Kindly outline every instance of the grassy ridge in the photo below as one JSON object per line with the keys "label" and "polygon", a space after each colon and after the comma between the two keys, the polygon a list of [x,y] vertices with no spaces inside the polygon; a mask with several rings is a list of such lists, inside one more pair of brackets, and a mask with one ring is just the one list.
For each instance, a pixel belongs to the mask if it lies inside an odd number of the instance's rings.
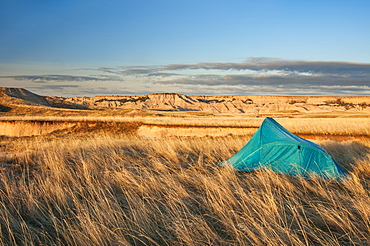
{"label": "grassy ridge", "polygon": [[247,142],[247,138],[205,138],[141,139],[131,136],[105,134],[78,138],[72,136],[56,139],[39,137],[19,139],[3,139],[2,144],[5,151],[12,149],[13,155],[0,157],[5,164],[0,174],[0,225],[2,245],[224,245],[342,245],[367,244],[370,240],[370,200],[369,192],[370,170],[370,141],[366,138],[346,142],[323,141],[319,143],[329,151],[337,161],[351,171],[349,180],[342,183],[317,179],[305,180],[267,172],[237,172],[229,168],[220,168],[213,165],[231,156]]}

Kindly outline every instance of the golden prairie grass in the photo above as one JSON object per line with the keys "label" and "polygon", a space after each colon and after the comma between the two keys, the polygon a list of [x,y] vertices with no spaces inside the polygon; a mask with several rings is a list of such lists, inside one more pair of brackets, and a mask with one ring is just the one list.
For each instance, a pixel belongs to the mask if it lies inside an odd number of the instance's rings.
{"label": "golden prairie grass", "polygon": [[0,124],[0,135],[3,135],[17,137],[24,136],[41,135],[51,133],[55,131],[74,127],[77,123],[69,122],[65,122],[45,121],[41,122],[35,121],[2,121]]}
{"label": "golden prairie grass", "polygon": [[15,166],[3,168],[0,174],[0,215],[1,245],[239,245],[366,245],[370,240],[370,140],[363,137],[356,140],[339,142],[324,140],[318,142],[342,165],[349,171],[349,179],[342,182],[322,180],[314,177],[308,180],[267,172],[239,172],[227,167],[218,167],[214,165],[231,156],[249,140],[245,137],[146,139],[140,139],[134,136],[101,134],[87,137],[75,137],[71,136],[55,139],[40,137],[8,139],[3,139],[1,144],[4,151],[12,151],[13,155],[0,157],[0,162]]}
{"label": "golden prairie grass", "polygon": [[79,135],[83,134],[100,132],[119,133],[131,133],[137,130],[137,129],[141,123],[136,121],[105,121],[101,120],[87,121],[88,120],[80,121],[74,121],[69,119],[69,120],[22,120],[0,120],[0,135],[6,136],[17,137],[29,136],[46,135],[46,134],[53,135],[59,134],[57,135],[75,134],[73,135],[80,134]]}
{"label": "golden prairie grass", "polygon": [[[0,135],[9,135],[8,132],[13,136],[23,136],[38,135],[63,129],[72,128],[76,123],[81,124],[85,123],[87,124],[96,122],[97,124],[104,125],[116,124],[123,123],[141,125],[150,130],[150,137],[177,136],[187,135],[192,136],[202,136],[206,135],[215,136],[232,134],[233,135],[250,135],[262,124],[263,118],[254,118],[246,116],[237,116],[233,115],[223,116],[209,116],[205,117],[189,115],[186,117],[152,116],[138,116],[134,117],[122,116],[80,117],[51,117],[46,116],[10,117],[1,117],[0,126]],[[288,118],[274,118],[281,124],[290,131],[296,134],[307,135],[334,136],[370,136],[370,118]],[[46,127],[42,126],[43,122],[55,122]],[[22,122],[26,122],[26,127],[22,126]],[[158,136],[153,130],[158,129]],[[13,124],[7,124],[8,121],[13,121]],[[28,125],[28,121],[33,123]],[[144,135],[148,132],[144,130]]]}
{"label": "golden prairie grass", "polygon": [[[167,119],[147,119],[142,121],[143,126],[139,130],[139,134],[143,136],[154,137],[185,136],[206,136],[246,135],[248,136],[252,135],[262,123],[263,119],[234,117],[222,118],[214,117],[216,118],[200,119],[170,119],[168,122]],[[290,131],[296,134],[309,137],[331,138],[359,136],[366,136],[370,137],[370,118],[326,118],[322,119],[314,118],[296,118],[292,119],[286,118],[276,118],[276,120]]]}

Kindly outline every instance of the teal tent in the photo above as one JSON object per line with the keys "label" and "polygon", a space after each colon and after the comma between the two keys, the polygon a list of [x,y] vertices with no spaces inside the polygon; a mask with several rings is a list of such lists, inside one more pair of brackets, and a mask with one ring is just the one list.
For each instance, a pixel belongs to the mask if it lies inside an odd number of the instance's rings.
{"label": "teal tent", "polygon": [[323,148],[316,144],[291,133],[283,127],[272,118],[266,118],[247,144],[238,152],[220,165],[230,165],[237,170],[244,171],[264,170],[266,169],[271,170],[277,173],[290,175],[307,177],[314,173],[319,176],[325,178],[330,178],[339,179],[347,173]]}

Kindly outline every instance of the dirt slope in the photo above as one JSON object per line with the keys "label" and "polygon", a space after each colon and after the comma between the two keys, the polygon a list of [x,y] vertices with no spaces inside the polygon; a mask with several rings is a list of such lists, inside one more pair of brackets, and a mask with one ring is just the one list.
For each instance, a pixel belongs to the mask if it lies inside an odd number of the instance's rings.
{"label": "dirt slope", "polygon": [[10,104],[23,105],[37,105],[50,106],[49,102],[42,96],[40,96],[29,91],[25,89],[20,88],[0,87],[0,99],[2,103]]}
{"label": "dirt slope", "polygon": [[84,108],[80,105],[76,105],[67,101],[61,100],[57,97],[40,96],[25,89],[20,88],[4,87],[0,87],[0,111],[5,112],[12,110],[14,108],[25,107],[45,107],[62,108],[79,109]]}

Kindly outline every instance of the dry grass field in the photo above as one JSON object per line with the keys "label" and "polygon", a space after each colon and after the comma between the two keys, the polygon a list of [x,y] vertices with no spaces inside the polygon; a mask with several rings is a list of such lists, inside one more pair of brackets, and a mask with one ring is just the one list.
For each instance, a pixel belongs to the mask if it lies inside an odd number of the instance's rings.
{"label": "dry grass field", "polygon": [[[349,173],[348,179],[342,182],[312,178],[307,180],[265,171],[253,172],[238,172],[228,167],[219,167],[215,165],[230,157],[246,144],[264,118],[259,118],[225,115],[168,114],[129,117],[109,116],[103,114],[99,116],[60,118],[53,116],[28,116],[4,118],[3,132],[11,132],[14,137],[0,137],[0,245],[370,245],[370,117],[318,117],[293,117],[285,115],[275,119],[293,133],[304,136],[325,148]],[[221,130],[226,128],[230,130],[219,136],[211,130]],[[146,136],[154,127],[161,128],[161,132]],[[195,128],[193,136],[185,134],[188,128]]]}

